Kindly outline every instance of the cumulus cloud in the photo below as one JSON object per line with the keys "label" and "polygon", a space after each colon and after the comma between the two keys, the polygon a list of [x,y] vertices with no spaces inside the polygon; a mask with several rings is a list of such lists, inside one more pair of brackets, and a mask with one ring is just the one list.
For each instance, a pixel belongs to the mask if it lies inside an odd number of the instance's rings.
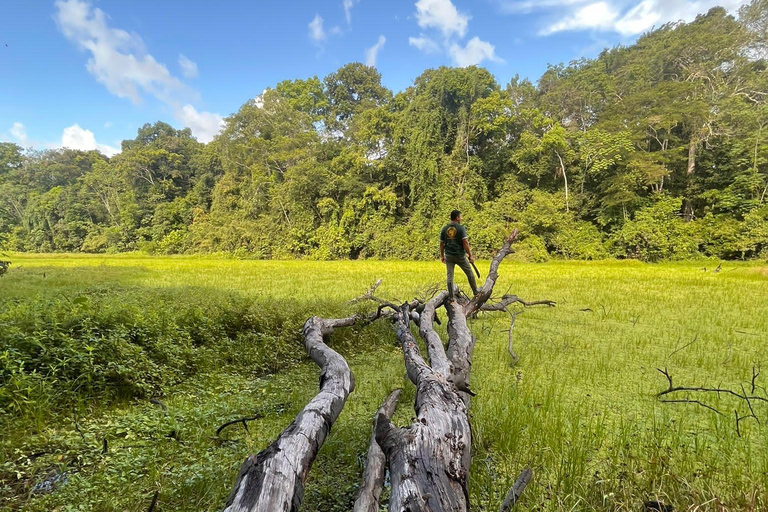
{"label": "cumulus cloud", "polygon": [[179,56],[179,65],[185,78],[196,78],[198,75],[198,69],[197,64],[181,53]]}
{"label": "cumulus cloud", "polygon": [[[56,0],[54,18],[62,34],[80,49],[89,53],[86,69],[114,95],[131,100],[135,104],[141,103],[144,95],[153,96],[173,111],[178,121],[186,124],[192,117],[185,115],[185,107],[181,104],[197,100],[200,95],[171,73],[167,67],[148,53],[141,36],[109,25],[108,15],[85,0]],[[197,76],[197,65],[183,55],[179,55],[179,64],[185,77],[190,78]],[[210,136],[204,122],[190,127],[194,135],[202,139]],[[217,118],[218,114],[200,111],[197,116],[207,119]],[[89,142],[89,131],[85,129],[80,141]],[[76,127],[81,130],[77,124],[67,129]],[[76,130],[70,130],[74,137]]]}
{"label": "cumulus cloud", "polygon": [[550,35],[558,32],[588,30],[610,32],[615,32],[624,36],[635,36],[668,22],[691,21],[699,14],[704,13],[716,6],[721,6],[734,13],[743,5],[747,4],[750,0],[646,0],[636,3],[625,0],[608,0],[585,2],[581,0],[545,0],[538,2],[524,0],[507,4],[507,9],[518,8],[521,12],[548,11],[558,20],[547,25],[540,31],[540,35]]}
{"label": "cumulus cloud", "polygon": [[485,60],[489,60],[498,62],[502,61],[495,54],[495,46],[476,37],[469,40],[464,47],[454,42],[449,49],[449,54],[457,65],[461,67],[465,67],[479,64]]}
{"label": "cumulus cloud", "polygon": [[326,34],[323,25],[323,18],[318,14],[316,14],[312,21],[308,24],[309,32],[309,37],[316,43],[320,43],[326,39]]}
{"label": "cumulus cloud", "polygon": [[453,36],[463,37],[466,33],[468,23],[471,17],[459,12],[454,4],[449,0],[418,0],[415,5],[417,10],[416,17],[419,26],[423,28],[433,28],[438,30],[447,38]]}
{"label": "cumulus cloud", "polygon": [[366,57],[366,65],[375,67],[376,65],[378,54],[381,49],[384,45],[386,41],[386,36],[380,35],[376,44],[369,48],[367,48],[365,53]]}
{"label": "cumulus cloud", "polygon": [[529,13],[535,11],[550,8],[560,8],[566,6],[588,3],[591,0],[519,0],[515,1],[501,0],[497,2],[501,11],[507,14]]}
{"label": "cumulus cloud", "polygon": [[26,146],[29,140],[27,134],[25,126],[19,122],[14,122],[10,130],[10,135],[14,142],[18,143],[21,146]]}
{"label": "cumulus cloud", "polygon": [[409,45],[413,46],[423,52],[428,54],[432,53],[436,53],[440,51],[440,46],[435,41],[430,38],[423,35],[423,34],[418,37],[409,37]]}
{"label": "cumulus cloud", "polygon": [[617,20],[618,13],[611,5],[606,2],[596,2],[577,9],[572,15],[550,25],[541,31],[542,36],[562,31],[586,29],[593,29],[610,30]]}
{"label": "cumulus cloud", "polygon": [[418,0],[415,4],[417,11],[415,16],[420,27],[438,32],[443,36],[441,45],[428,35],[421,34],[417,37],[409,37],[409,45],[413,46],[427,54],[438,53],[442,51],[450,57],[455,65],[462,67],[479,64],[486,60],[502,62],[496,55],[494,45],[475,36],[464,44],[460,42],[466,34],[471,16],[459,12],[451,0]]}
{"label": "cumulus cloud", "polygon": [[106,145],[97,143],[94,134],[89,130],[81,128],[78,123],[64,129],[62,134],[61,147],[86,151],[93,150],[98,150],[110,157],[119,152],[119,149]]}
{"label": "cumulus cloud", "polygon": [[218,114],[207,112],[198,112],[192,105],[186,104],[176,113],[176,117],[186,126],[190,128],[200,142],[206,143],[211,141],[221,130],[224,124],[223,118]]}

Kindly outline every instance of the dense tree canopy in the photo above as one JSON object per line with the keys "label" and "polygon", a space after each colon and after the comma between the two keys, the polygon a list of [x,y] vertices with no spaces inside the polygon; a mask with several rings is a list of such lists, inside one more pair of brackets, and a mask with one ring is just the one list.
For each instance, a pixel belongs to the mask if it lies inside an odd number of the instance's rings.
{"label": "dense tree canopy", "polygon": [[553,254],[576,258],[631,257],[653,260],[706,254],[724,258],[768,257],[768,0],[755,0],[734,17],[717,7],[690,23],[671,23],[641,37],[635,45],[604,50],[598,57],[549,67],[536,85],[516,77],[502,87],[488,71],[479,67],[427,69],[407,90],[394,94],[383,86],[378,71],[358,63],[348,64],[323,79],[285,80],[231,114],[218,138],[206,145],[197,142],[188,129],[178,130],[162,122],[142,126],[134,139],[122,142],[122,152],[109,160],[99,153],[68,150],[29,151],[10,143],[0,143],[0,239],[11,249],[27,251],[79,251],[224,252],[268,258],[430,258],[436,255],[435,238],[451,209],[461,208],[478,254],[488,254],[512,224],[522,228],[522,256],[542,260]]}

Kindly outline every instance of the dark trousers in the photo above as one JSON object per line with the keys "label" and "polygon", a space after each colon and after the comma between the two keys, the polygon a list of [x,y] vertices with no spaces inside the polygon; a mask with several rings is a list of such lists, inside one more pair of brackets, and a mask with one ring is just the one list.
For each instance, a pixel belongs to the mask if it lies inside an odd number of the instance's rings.
{"label": "dark trousers", "polygon": [[470,286],[475,295],[477,292],[477,286],[472,269],[466,255],[457,256],[445,254],[445,259],[447,271],[447,284],[449,295],[451,298],[454,294],[454,269],[457,264],[466,275]]}

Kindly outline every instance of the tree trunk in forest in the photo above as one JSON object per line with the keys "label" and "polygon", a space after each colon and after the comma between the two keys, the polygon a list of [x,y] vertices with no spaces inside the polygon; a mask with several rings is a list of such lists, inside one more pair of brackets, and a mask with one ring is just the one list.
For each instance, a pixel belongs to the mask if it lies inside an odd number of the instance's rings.
{"label": "tree trunk in forest", "polygon": [[698,138],[692,137],[689,144],[688,156],[687,173],[689,175],[693,175],[695,172],[696,159],[698,143]]}
{"label": "tree trunk in forest", "polygon": [[560,166],[560,170],[563,176],[564,180],[565,195],[566,203],[566,211],[569,211],[569,191],[568,182],[565,165],[560,153],[556,151],[556,154],[558,158]]}

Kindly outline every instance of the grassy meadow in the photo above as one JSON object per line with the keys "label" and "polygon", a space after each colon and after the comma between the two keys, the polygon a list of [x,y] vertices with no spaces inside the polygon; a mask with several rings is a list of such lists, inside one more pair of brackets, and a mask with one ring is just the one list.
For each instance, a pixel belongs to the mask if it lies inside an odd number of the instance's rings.
{"label": "grassy meadow", "polygon": [[[0,283],[0,471],[0,510],[47,510],[146,511],[155,491],[159,491],[158,511],[221,511],[243,458],[267,445],[316,392],[318,371],[302,350],[300,328],[307,315],[342,316],[372,306],[347,304],[381,277],[380,296],[405,301],[444,279],[440,262],[346,261],[257,261],[204,257],[18,255]],[[518,473],[530,465],[535,475],[516,510],[567,511],[638,511],[646,500],[660,500],[682,511],[768,511],[768,404],[751,402],[758,420],[742,419],[737,433],[734,411],[744,417],[749,405],[726,395],[690,396],[720,410],[722,415],[693,403],[662,403],[654,396],[668,385],[656,368],[667,367],[677,386],[750,387],[753,369],[768,365],[768,266],[756,264],[714,262],[643,264],[633,261],[523,263],[509,260],[502,263],[497,293],[512,292],[528,300],[555,299],[557,308],[531,307],[518,316],[512,335],[519,362],[512,368],[507,351],[509,316],[502,313],[482,314],[470,324],[477,337],[472,376],[473,465],[470,488],[473,511],[495,511]],[[357,385],[311,471],[302,510],[351,511],[376,407],[394,387],[404,388],[395,423],[408,424],[412,413],[414,389],[405,377],[401,354],[389,325],[381,323],[337,331],[331,345],[349,360]],[[256,414],[262,418],[226,428],[218,438],[215,429],[227,421]],[[758,395],[768,379],[767,367],[757,379]],[[39,488],[48,479],[52,493]],[[477,263],[483,273],[489,262]]]}

